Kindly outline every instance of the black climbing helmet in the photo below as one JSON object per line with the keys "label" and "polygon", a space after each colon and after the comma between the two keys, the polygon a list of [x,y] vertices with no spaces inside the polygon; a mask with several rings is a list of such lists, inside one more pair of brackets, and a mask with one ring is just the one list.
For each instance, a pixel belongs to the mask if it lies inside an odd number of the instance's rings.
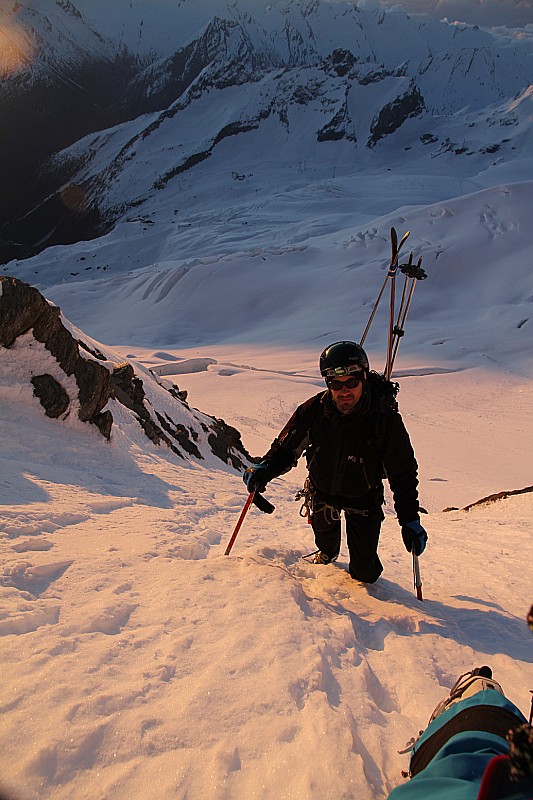
{"label": "black climbing helmet", "polygon": [[329,345],[321,354],[319,363],[321,375],[325,377],[344,376],[363,372],[366,374],[369,370],[369,363],[366,353],[360,345],[351,341],[341,341]]}

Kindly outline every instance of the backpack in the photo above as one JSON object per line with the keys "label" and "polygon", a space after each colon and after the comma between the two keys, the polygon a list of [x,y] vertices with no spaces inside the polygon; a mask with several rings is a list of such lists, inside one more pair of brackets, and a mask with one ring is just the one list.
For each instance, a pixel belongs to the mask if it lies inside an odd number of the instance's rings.
{"label": "backpack", "polygon": [[[393,411],[397,412],[399,409],[396,397],[400,389],[399,383],[388,380],[385,376],[372,370],[367,374],[367,380],[371,387],[374,387],[377,392],[379,399],[379,412],[374,432],[375,441],[378,452],[382,458],[385,448],[385,438],[389,412]],[[386,476],[386,471],[383,465],[384,478]]]}
{"label": "backpack", "polygon": [[367,373],[367,382],[376,389],[380,399],[380,411],[385,412],[392,410],[398,411],[398,403],[396,399],[398,393],[400,389],[399,383],[388,379],[383,375],[372,370]]}

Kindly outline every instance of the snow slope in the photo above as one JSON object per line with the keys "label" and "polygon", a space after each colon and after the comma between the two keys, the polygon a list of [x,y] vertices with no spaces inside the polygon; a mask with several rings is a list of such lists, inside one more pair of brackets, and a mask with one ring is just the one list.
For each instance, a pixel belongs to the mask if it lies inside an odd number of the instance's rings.
{"label": "snow slope", "polygon": [[[401,403],[421,463],[422,497],[430,512],[424,519],[431,541],[421,561],[424,603],[417,601],[412,587],[411,566],[388,502],[380,549],[386,572],[377,584],[368,588],[349,579],[345,547],[337,564],[320,568],[302,557],[314,550],[312,535],[293,498],[304,477],[303,466],[272,483],[267,494],[277,507],[273,517],[251,510],[229,556],[223,554],[247,494],[239,475],[221,465],[182,461],[167,450],[151,445],[116,408],[112,440],[107,444],[91,425],[47,419],[21,378],[12,349],[0,352],[1,526],[0,648],[4,671],[0,693],[2,756],[0,785],[15,798],[251,798],[384,798],[399,782],[407,760],[396,752],[426,724],[431,711],[462,671],[487,662],[511,699],[527,713],[533,646],[524,618],[532,596],[528,565],[533,555],[531,493],[465,511],[442,512],[443,503],[461,506],[492,489],[524,486],[531,473],[530,382],[514,374],[478,369],[402,378]],[[190,390],[190,400],[238,425],[250,450],[261,453],[298,401],[318,390],[317,369],[309,354],[292,349],[232,346],[215,355],[182,360],[170,352],[128,352]]]}

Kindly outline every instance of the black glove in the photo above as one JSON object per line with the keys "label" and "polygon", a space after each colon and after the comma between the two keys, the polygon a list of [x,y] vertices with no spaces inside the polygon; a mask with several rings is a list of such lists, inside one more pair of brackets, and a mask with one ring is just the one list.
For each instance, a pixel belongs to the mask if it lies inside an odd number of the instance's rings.
{"label": "black glove", "polygon": [[249,492],[253,492],[253,491],[261,493],[265,490],[267,484],[272,478],[269,464],[265,461],[261,461],[260,463],[252,465],[245,470],[243,474],[243,480],[247,487]]}
{"label": "black glove", "polygon": [[422,555],[429,537],[418,519],[404,524],[401,530],[404,544],[408,552],[413,552],[418,556]]}

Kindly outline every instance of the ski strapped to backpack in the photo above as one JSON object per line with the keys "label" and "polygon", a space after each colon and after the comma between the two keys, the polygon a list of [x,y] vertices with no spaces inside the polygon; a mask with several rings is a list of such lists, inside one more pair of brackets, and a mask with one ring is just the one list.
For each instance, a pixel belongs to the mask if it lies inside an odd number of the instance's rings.
{"label": "ski strapped to backpack", "polygon": [[[413,253],[411,253],[406,264],[399,264],[399,254],[411,232],[407,231],[399,242],[396,231],[393,226],[390,231],[391,247],[391,257],[388,271],[373,308],[360,342],[361,347],[365,340],[388,282],[390,282],[390,298],[389,327],[387,353],[384,374],[386,378],[390,379],[401,339],[405,333],[405,323],[411,304],[417,280],[424,280],[427,276],[421,266],[422,258],[420,257],[415,265],[413,261]],[[404,275],[405,279],[399,309],[395,320],[396,292],[396,278],[399,269]]]}
{"label": "ski strapped to backpack", "polygon": [[395,277],[398,264],[399,253],[411,232],[406,231],[399,244],[395,228],[391,227],[390,235],[391,239],[391,247],[392,253],[388,271],[373,308],[366,327],[360,342],[361,346],[363,345],[377,310],[379,304],[386,287],[388,281]]}
{"label": "ski strapped to backpack", "polygon": [[[408,230],[399,241],[395,228],[391,227],[390,231],[391,251],[391,257],[388,271],[373,308],[360,342],[361,347],[365,340],[388,282],[390,282],[390,303],[387,352],[383,377],[384,385],[388,383],[395,387],[394,398],[399,388],[398,384],[390,381],[401,338],[405,335],[405,325],[417,280],[424,280],[427,276],[421,266],[422,258],[418,259],[417,264],[413,263],[413,252],[406,264],[399,265],[399,254],[410,234]],[[413,578],[414,586],[418,600],[423,601],[422,584],[418,555],[413,550]],[[400,304],[395,321],[396,290],[396,278],[398,269],[404,274],[405,278]]]}

